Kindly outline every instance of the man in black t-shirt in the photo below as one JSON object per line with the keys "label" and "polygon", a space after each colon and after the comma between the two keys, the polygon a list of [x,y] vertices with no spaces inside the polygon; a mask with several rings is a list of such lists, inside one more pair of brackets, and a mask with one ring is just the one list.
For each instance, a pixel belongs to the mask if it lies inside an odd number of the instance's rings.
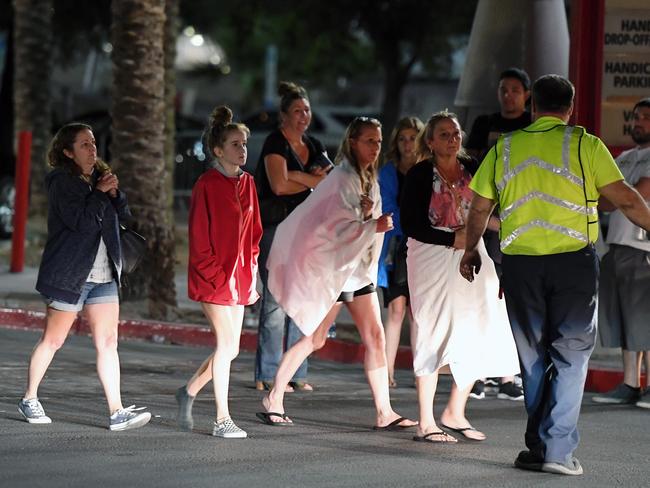
{"label": "man in black t-shirt", "polygon": [[530,79],[526,72],[518,68],[511,68],[501,73],[498,88],[498,98],[500,106],[500,112],[477,117],[473,124],[466,146],[468,152],[480,161],[496,141],[499,135],[526,127],[531,123],[531,115],[526,109],[526,104],[530,96]]}
{"label": "man in black t-shirt", "polygon": [[[524,70],[517,68],[509,68],[501,73],[497,93],[500,106],[500,112],[477,117],[474,122],[465,148],[469,154],[481,161],[501,134],[514,131],[525,127],[531,124],[531,114],[526,109],[526,104],[530,96],[530,78]],[[497,391],[497,398],[504,399],[522,401],[524,397],[519,378],[507,377],[501,379],[495,378],[489,378],[477,381],[470,394],[471,398],[483,399],[488,388]],[[484,237],[488,253],[494,262],[499,276],[501,276],[500,262],[502,257],[499,247],[499,240],[497,232],[487,231]]]}

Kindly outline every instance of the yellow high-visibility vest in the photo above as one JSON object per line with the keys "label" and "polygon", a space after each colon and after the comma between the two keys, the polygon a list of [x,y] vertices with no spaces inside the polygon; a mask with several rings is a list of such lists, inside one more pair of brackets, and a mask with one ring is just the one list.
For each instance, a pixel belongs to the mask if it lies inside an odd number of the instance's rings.
{"label": "yellow high-visibility vest", "polygon": [[[597,205],[599,196],[590,171],[586,171],[580,159],[580,146],[586,131],[583,127],[558,124],[537,131],[525,129],[502,135],[497,142],[494,175],[494,182],[499,194],[501,226],[500,234],[501,248],[505,254],[543,255],[579,250],[598,238],[598,222]],[[482,164],[491,164],[487,160]]]}

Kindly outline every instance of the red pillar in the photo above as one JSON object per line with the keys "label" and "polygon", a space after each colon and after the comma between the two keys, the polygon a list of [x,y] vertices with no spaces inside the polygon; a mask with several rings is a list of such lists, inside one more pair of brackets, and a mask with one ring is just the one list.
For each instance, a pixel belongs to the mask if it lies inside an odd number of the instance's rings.
{"label": "red pillar", "polygon": [[32,134],[28,131],[21,131],[19,135],[18,151],[16,164],[15,179],[15,210],[13,222],[12,249],[10,272],[15,273],[22,272],[24,267],[24,250],[25,244],[26,224],[28,212],[29,194],[30,161],[31,155]]}
{"label": "red pillar", "polygon": [[604,33],[605,0],[572,0],[571,5],[571,26],[569,75],[576,88],[576,95],[573,116],[570,122],[583,126],[592,134],[599,135],[600,131],[601,114]]}

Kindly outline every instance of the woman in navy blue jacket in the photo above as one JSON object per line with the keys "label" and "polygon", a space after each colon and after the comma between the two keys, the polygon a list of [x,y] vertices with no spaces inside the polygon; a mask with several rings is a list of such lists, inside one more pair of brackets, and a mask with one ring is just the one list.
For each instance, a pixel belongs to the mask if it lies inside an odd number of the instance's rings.
{"label": "woman in navy blue jacket", "polygon": [[150,420],[151,414],[132,407],[124,408],[121,401],[119,359],[117,349],[119,308],[118,285],[122,266],[119,221],[129,219],[130,215],[125,196],[118,188],[118,179],[104,162],[98,159],[92,128],[84,124],[74,123],[62,127],[52,140],[48,154],[48,164],[54,168],[45,178],[48,197],[48,237],[43,254],[36,287],[43,296],[47,305],[47,319],[43,335],[33,350],[29,367],[27,391],[17,407],[28,423],[43,424],[51,422],[38,399],[37,390],[56,352],[63,344],[78,313],[83,309],[90,326],[97,355],[97,370],[108,402],[110,430],[123,430],[143,426]]}
{"label": "woman in navy blue jacket", "polygon": [[402,325],[408,306],[408,285],[406,281],[406,256],[405,247],[402,247],[403,236],[401,225],[399,204],[401,196],[402,183],[407,172],[417,162],[416,145],[417,136],[424,124],[416,117],[405,117],[398,122],[391,134],[387,156],[387,162],[379,172],[379,179],[383,213],[392,213],[394,228],[385,233],[379,261],[378,284],[382,289],[384,307],[388,308],[388,316],[385,323],[386,353],[388,364],[389,384],[392,388],[397,386],[394,376],[394,366],[400,339]]}

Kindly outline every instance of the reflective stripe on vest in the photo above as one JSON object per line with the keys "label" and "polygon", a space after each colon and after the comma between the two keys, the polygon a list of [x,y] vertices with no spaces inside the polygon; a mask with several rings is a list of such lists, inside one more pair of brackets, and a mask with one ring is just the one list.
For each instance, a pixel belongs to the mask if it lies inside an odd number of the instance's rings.
{"label": "reflective stripe on vest", "polygon": [[[585,184],[583,178],[572,173],[570,167],[570,145],[575,126],[565,126],[562,143],[562,166],[558,167],[538,157],[530,157],[511,170],[511,152],[512,132],[503,136],[503,176],[496,184],[498,191],[502,193],[508,182],[531,166],[536,166],[566,180],[579,188],[584,192]],[[597,219],[597,208],[579,204],[541,191],[531,191],[501,209],[500,214],[502,221],[506,219],[514,212],[528,202],[537,199],[553,205],[585,216],[587,228],[591,217]],[[537,217],[516,228],[506,236],[501,237],[500,249],[503,251],[516,239],[526,232],[536,227],[554,231],[587,244],[589,240],[588,235],[575,229],[553,223]]]}

